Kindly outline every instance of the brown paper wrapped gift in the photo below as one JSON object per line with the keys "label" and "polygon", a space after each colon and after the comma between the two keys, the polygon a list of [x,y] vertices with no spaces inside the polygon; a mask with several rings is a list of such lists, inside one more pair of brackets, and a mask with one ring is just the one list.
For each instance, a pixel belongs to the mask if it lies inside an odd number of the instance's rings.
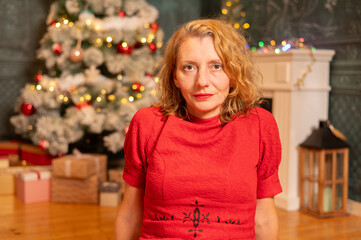
{"label": "brown paper wrapped gift", "polygon": [[106,181],[107,157],[107,155],[103,154],[83,154],[76,152],[73,154],[67,155],[53,160],[53,176],[58,177],[85,179],[94,174],[98,174],[98,181],[102,182]]}
{"label": "brown paper wrapped gift", "polygon": [[105,182],[107,179],[107,155],[103,154],[87,154],[85,155],[89,155],[94,159],[96,166],[96,173],[98,176],[100,182]]}
{"label": "brown paper wrapped gift", "polygon": [[51,202],[76,203],[98,203],[98,176],[94,175],[86,179],[74,179],[53,177],[51,184]]}
{"label": "brown paper wrapped gift", "polygon": [[80,156],[72,155],[67,155],[62,157],[54,159],[53,160],[52,164],[53,168],[53,176],[56,177],[70,178],[85,179],[95,174],[96,172],[96,164],[94,160],[90,157],[87,155]]}
{"label": "brown paper wrapped gift", "polygon": [[0,195],[15,194],[15,175],[5,169],[0,169]]}
{"label": "brown paper wrapped gift", "polygon": [[9,161],[8,156],[0,156],[0,169],[5,169],[9,168]]}

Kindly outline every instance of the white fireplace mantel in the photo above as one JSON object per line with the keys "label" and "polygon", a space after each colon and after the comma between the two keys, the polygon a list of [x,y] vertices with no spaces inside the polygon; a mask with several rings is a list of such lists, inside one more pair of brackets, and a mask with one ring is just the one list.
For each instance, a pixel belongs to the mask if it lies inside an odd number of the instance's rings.
{"label": "white fireplace mantel", "polygon": [[329,90],[330,92],[329,77],[330,62],[335,54],[335,50],[323,50],[296,49],[278,54],[272,53],[256,53],[256,61],[263,76],[262,89],[264,97],[272,99],[272,112],[278,124],[282,148],[282,159],[279,172],[280,181],[284,191],[275,198],[275,203],[277,207],[287,210],[296,210],[300,208],[299,189],[299,177],[298,146],[311,132],[313,127],[317,127],[319,120],[327,120],[328,116]]}

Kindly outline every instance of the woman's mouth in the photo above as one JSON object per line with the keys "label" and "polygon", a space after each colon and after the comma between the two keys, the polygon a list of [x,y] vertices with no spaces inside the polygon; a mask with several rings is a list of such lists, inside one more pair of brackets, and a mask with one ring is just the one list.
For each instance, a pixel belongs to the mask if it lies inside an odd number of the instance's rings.
{"label": "woman's mouth", "polygon": [[194,97],[198,99],[203,100],[207,99],[213,96],[213,94],[203,93],[199,94],[195,94]]}

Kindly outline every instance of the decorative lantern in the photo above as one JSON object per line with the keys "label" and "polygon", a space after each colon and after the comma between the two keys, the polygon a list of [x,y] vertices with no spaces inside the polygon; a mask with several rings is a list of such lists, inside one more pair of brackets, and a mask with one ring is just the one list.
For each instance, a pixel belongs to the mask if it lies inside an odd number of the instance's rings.
{"label": "decorative lantern", "polygon": [[346,214],[347,199],[348,191],[348,166],[349,146],[340,135],[342,135],[333,128],[329,121],[320,121],[319,128],[314,130],[310,136],[301,144],[299,149],[300,157],[300,184],[301,210],[319,217],[328,217]]}

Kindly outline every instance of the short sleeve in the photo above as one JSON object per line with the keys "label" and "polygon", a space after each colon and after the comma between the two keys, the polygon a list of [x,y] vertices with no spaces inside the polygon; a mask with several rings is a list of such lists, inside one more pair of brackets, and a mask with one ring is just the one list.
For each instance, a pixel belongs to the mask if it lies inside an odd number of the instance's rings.
{"label": "short sleeve", "polygon": [[144,134],[142,128],[142,121],[146,121],[144,114],[143,114],[138,111],[134,116],[131,122],[125,139],[124,146],[125,167],[124,168],[123,179],[130,185],[137,188],[145,188],[146,166],[146,144],[148,140],[147,134]]}
{"label": "short sleeve", "polygon": [[265,198],[274,196],[282,192],[282,190],[279,179],[278,172],[279,167],[281,159],[281,146],[277,124],[272,114],[264,109],[257,108],[259,119],[260,143],[260,157],[257,168],[257,199]]}

